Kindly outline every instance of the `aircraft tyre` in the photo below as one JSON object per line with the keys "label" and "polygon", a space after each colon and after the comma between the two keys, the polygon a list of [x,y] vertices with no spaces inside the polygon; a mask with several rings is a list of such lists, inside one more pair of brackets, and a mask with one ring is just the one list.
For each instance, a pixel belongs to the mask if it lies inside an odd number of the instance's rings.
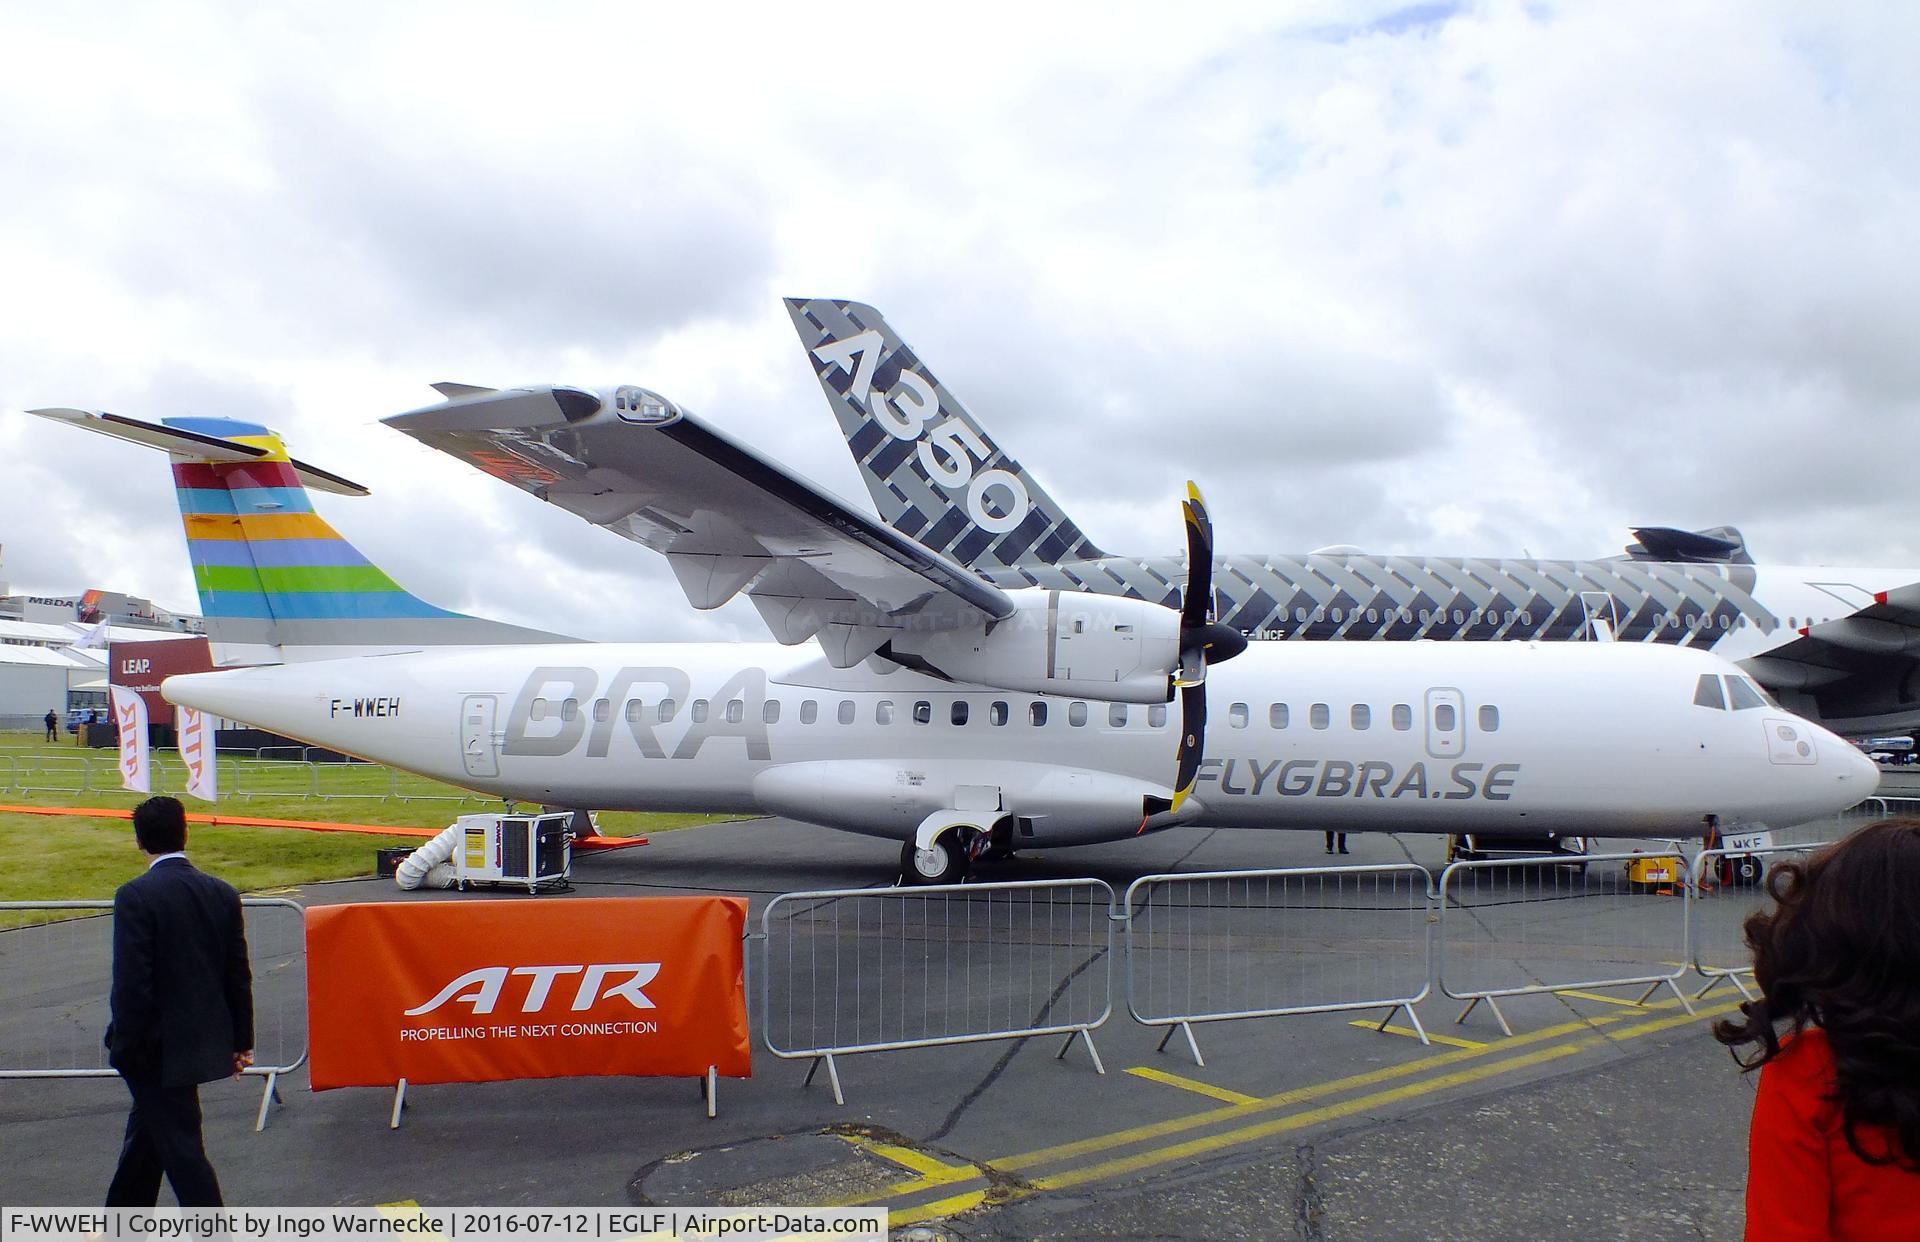
{"label": "aircraft tyre", "polygon": [[1759,858],[1751,855],[1745,855],[1732,860],[1732,877],[1734,884],[1743,887],[1754,887],[1761,883],[1764,872],[1763,864]]}
{"label": "aircraft tyre", "polygon": [[970,861],[956,831],[948,831],[940,835],[926,851],[917,850],[912,839],[903,843],[901,866],[903,880],[910,885],[943,885],[961,883],[969,867]]}

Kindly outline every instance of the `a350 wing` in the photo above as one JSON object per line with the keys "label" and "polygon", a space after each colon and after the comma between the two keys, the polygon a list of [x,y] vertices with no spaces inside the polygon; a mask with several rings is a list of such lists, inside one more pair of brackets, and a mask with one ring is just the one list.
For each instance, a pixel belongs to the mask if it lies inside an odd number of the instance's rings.
{"label": "a350 wing", "polygon": [[1920,729],[1920,584],[1911,584],[1874,594],[1874,602],[1846,616],[1800,628],[1795,639],[1741,662],[1764,686],[1819,716],[1823,723],[1849,734]]}
{"label": "a350 wing", "polygon": [[436,384],[448,401],[384,420],[390,426],[563,509],[663,553],[695,608],[716,608],[744,589],[778,640],[791,645],[817,636],[830,661],[843,668],[862,660],[902,629],[936,630],[972,627],[1012,615],[1014,604],[1002,591],[646,390],[626,387],[600,393],[565,387],[493,389]]}

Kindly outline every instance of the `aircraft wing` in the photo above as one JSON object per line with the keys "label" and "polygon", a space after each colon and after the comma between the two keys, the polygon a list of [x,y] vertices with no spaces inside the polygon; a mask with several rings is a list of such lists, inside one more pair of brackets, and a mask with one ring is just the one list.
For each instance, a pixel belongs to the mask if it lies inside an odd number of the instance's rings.
{"label": "aircraft wing", "polygon": [[1790,641],[1740,663],[1766,688],[1794,700],[1811,699],[1824,723],[1848,733],[1885,728],[1913,728],[1920,720],[1920,582],[1874,594],[1873,603],[1844,617],[1800,628]]}
{"label": "aircraft wing", "polygon": [[968,569],[893,530],[647,390],[627,386],[601,393],[566,387],[495,389],[436,384],[448,401],[383,420],[392,427],[561,508],[664,554],[693,607],[710,610],[745,590],[778,640],[791,645],[815,636],[837,668],[856,664],[902,630],[933,631],[977,626],[1012,615],[1013,600]]}

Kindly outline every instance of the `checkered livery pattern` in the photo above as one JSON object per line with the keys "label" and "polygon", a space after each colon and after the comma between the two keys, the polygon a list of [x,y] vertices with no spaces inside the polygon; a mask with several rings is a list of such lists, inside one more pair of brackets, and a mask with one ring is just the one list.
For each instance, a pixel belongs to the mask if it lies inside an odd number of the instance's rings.
{"label": "checkered livery pattern", "polygon": [[[1740,617],[1769,635],[1783,624],[1752,596],[1757,575],[1750,565],[1593,561],[1555,561],[1313,554],[1293,557],[1222,556],[1215,564],[1216,609],[1221,621],[1258,638],[1299,640],[1354,639],[1400,640],[1577,639],[1595,636],[1594,619],[1602,619],[1618,640],[1659,642],[1708,648],[1735,628]],[[1178,583],[1186,578],[1183,558],[1132,559],[1106,557],[1010,571],[989,571],[986,576],[1005,587],[1028,585],[1121,594],[1178,605]]]}
{"label": "checkered livery pattern", "polygon": [[[1108,556],[1094,547],[1041,486],[1004,452],[873,307],[851,301],[787,299],[787,309],[882,519],[901,532],[967,565],[1001,587],[1037,586],[1126,595],[1176,606],[1186,574],[1183,558],[1136,559]],[[1597,636],[1601,619],[1617,639],[1710,647],[1740,621],[1772,634],[1782,623],[1754,599],[1755,571],[1742,554],[1737,560],[1690,563],[1644,560],[1545,561],[1323,554],[1286,557],[1225,556],[1215,566],[1216,617],[1246,633],[1269,639],[1575,639]],[[1032,506],[1016,529],[996,536],[972,522],[959,498],[929,478],[915,442],[891,433],[871,412],[872,397],[852,395],[857,369],[823,348],[870,331],[883,344],[867,383],[871,392],[889,392],[909,369],[930,385],[940,404],[936,418],[959,419],[988,450],[977,469],[999,467],[1020,477]]]}
{"label": "checkered livery pattern", "polygon": [[[994,442],[966,409],[887,324],[876,309],[856,302],[822,299],[787,299],[786,305],[818,379],[883,520],[924,545],[982,571],[1051,564],[1061,560],[1083,560],[1103,555],[1032,478]],[[912,441],[894,435],[849,395],[855,376],[816,352],[823,345],[849,339],[867,331],[877,332],[883,343],[870,385],[875,392],[891,392],[904,371],[914,371],[931,386],[939,401],[938,412],[927,420],[953,418],[967,426],[987,452],[973,463],[975,471],[1003,470],[1021,479],[1030,505],[1024,519],[1013,529],[997,533],[978,526],[954,496],[929,477]]]}

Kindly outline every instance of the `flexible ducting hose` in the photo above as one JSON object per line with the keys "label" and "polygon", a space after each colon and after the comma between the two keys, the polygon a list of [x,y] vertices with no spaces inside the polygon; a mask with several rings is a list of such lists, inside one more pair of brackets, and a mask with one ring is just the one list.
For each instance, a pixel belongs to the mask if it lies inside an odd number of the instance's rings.
{"label": "flexible ducting hose", "polygon": [[456,882],[456,871],[451,859],[463,836],[463,826],[455,823],[414,851],[400,863],[395,876],[397,885],[404,890],[414,890],[423,886],[449,890]]}

